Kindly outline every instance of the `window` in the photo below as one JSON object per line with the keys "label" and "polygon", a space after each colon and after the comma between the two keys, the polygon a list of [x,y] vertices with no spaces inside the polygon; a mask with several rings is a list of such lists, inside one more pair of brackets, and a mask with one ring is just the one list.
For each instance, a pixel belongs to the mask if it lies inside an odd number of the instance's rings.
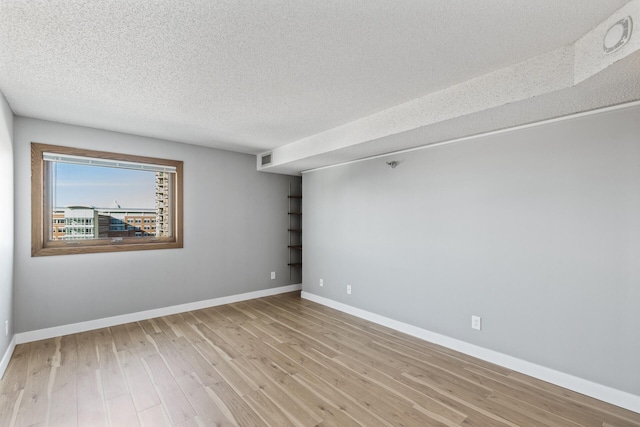
{"label": "window", "polygon": [[[32,143],[32,256],[177,248],[183,248],[182,197],[182,161],[170,160]],[[124,227],[125,223],[133,223],[135,217],[152,217],[159,226],[155,232],[141,233],[139,227]],[[66,234],[54,236],[58,230]],[[135,223],[142,223],[141,219],[136,219]]]}

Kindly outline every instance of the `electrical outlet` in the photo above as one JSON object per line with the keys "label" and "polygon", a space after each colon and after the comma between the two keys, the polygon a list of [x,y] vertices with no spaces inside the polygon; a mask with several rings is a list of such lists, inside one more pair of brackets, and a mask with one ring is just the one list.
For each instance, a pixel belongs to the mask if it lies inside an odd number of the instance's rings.
{"label": "electrical outlet", "polygon": [[321,287],[325,286],[324,285],[323,279],[319,279],[319,286]]}
{"label": "electrical outlet", "polygon": [[347,285],[346,288],[347,294],[349,294],[349,296],[352,292],[352,290],[351,285]]}
{"label": "electrical outlet", "polygon": [[476,330],[481,330],[482,322],[482,320],[480,316],[472,316],[471,319],[471,327]]}
{"label": "electrical outlet", "polygon": [[5,336],[8,336],[9,330],[9,320],[6,320],[5,323]]}
{"label": "electrical outlet", "polygon": [[276,277],[276,272],[271,272],[271,280],[274,280]]}

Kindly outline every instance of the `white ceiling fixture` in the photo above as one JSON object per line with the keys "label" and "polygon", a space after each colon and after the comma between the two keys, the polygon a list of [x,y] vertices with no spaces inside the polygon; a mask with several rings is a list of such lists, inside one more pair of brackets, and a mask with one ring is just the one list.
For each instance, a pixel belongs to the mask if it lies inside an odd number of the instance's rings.
{"label": "white ceiling fixture", "polygon": [[64,1],[0,1],[0,88],[15,114],[256,154],[272,152],[271,160],[262,170],[287,173],[525,123],[639,99],[637,35],[631,34],[627,43],[606,56],[602,50],[607,30],[627,15],[639,23],[640,0],[541,0],[537,2],[440,0],[331,0],[327,1],[295,0],[224,2],[216,0]]}
{"label": "white ceiling fixture", "polygon": [[604,50],[607,55],[616,51],[626,44],[630,39],[633,29],[633,21],[631,16],[626,16],[611,26],[605,35],[603,43]]}

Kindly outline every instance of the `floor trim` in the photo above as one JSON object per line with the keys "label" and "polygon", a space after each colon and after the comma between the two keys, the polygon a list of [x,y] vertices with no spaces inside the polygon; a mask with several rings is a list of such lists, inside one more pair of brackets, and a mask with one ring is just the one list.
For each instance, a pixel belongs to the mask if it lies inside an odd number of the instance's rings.
{"label": "floor trim", "polygon": [[122,315],[76,323],[20,333],[14,335],[15,344],[21,344],[46,339],[118,325],[133,322],[200,309],[269,296],[284,293],[301,290],[301,284],[294,284],[285,286],[256,291],[177,305]]}
{"label": "floor trim", "polygon": [[16,336],[14,335],[11,340],[10,339],[9,345],[5,353],[0,362],[0,378],[1,380],[8,366],[10,360],[12,356],[15,349],[16,343]]}
{"label": "floor trim", "polygon": [[304,291],[300,295],[306,299],[407,334],[460,352],[507,368],[597,399],[635,412],[640,414],[640,396],[612,388],[520,359],[446,336],[402,322]]}

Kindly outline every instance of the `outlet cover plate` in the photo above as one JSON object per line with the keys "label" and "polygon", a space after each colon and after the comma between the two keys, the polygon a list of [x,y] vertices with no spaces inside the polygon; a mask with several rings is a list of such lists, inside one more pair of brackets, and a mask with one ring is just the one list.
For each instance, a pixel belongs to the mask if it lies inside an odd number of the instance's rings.
{"label": "outlet cover plate", "polygon": [[478,316],[472,315],[471,320],[471,327],[476,330],[481,330],[482,326],[482,320],[480,316]]}

